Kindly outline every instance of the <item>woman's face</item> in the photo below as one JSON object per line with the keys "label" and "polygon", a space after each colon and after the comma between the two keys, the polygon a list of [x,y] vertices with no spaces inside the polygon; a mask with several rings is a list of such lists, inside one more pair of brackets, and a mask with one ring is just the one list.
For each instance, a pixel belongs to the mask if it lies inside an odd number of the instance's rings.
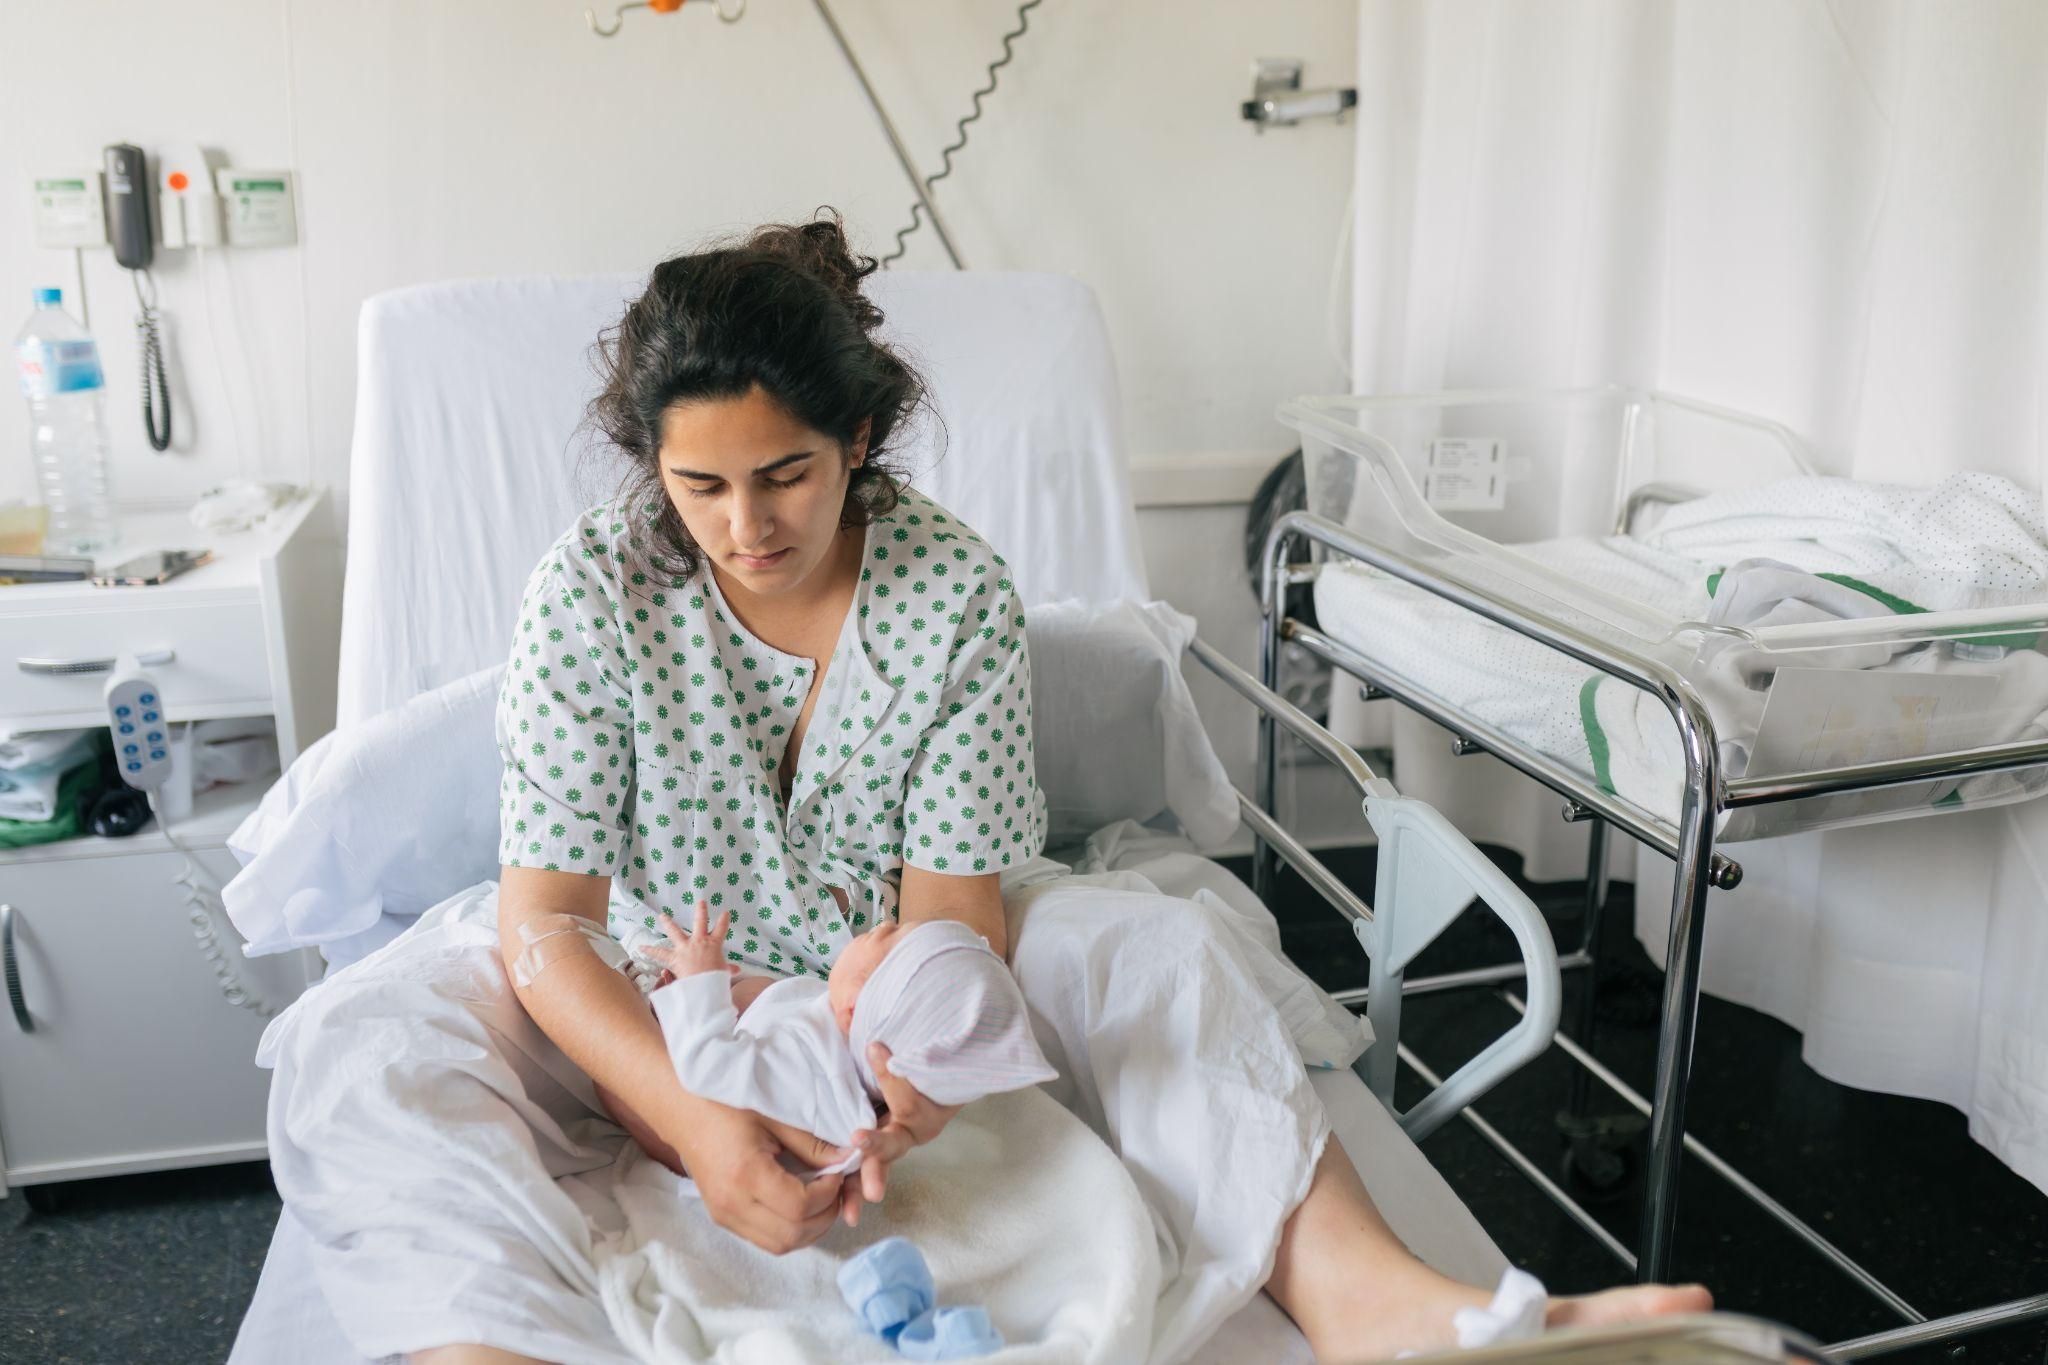
{"label": "woman's face", "polygon": [[806,426],[757,386],[741,397],[673,404],[664,412],[659,457],[663,485],[692,540],[727,578],[762,596],[780,595],[806,583],[831,560],[852,469],[865,461],[866,423],[848,448]]}

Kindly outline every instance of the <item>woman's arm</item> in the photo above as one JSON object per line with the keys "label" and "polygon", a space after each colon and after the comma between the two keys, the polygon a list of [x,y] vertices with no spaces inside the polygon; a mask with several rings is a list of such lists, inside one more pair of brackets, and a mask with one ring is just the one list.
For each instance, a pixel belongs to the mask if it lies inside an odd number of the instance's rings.
{"label": "woman's arm", "polygon": [[897,919],[905,928],[929,920],[953,920],[967,925],[985,938],[998,956],[1007,960],[1007,927],[998,874],[959,876],[934,872],[905,863],[902,868]]}
{"label": "woman's arm", "polygon": [[[637,986],[588,950],[558,956],[524,986],[514,986],[520,1001],[548,1037],[597,1084],[623,1097],[637,1111],[654,1122],[684,1096],[667,1058],[659,1028]],[[508,971],[526,949],[520,929],[547,915],[573,915],[603,927],[609,891],[609,878],[515,867],[501,868],[499,903],[500,947]]]}
{"label": "woman's arm", "polygon": [[[776,1155],[783,1147],[819,1167],[845,1153],[752,1113],[690,1095],[680,1084],[666,1051],[657,1021],[636,986],[590,951],[564,953],[515,992],[546,1035],[601,1088],[623,1102],[621,1118],[638,1138],[643,1126],[676,1155],[696,1180],[714,1222],[777,1255],[813,1242],[832,1226],[841,1206],[841,1179],[831,1176],[804,1183],[778,1165]],[[526,948],[519,927],[549,914],[570,914],[602,924],[608,893],[608,878],[507,866],[501,870],[499,916],[501,951],[509,969]]]}

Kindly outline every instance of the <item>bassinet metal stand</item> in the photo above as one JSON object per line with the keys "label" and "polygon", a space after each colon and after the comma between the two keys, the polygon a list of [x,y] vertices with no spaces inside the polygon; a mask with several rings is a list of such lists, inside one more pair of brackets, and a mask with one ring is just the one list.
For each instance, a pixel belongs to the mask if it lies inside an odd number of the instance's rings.
{"label": "bassinet metal stand", "polygon": [[[1718,768],[1713,719],[1690,682],[1667,666],[1557,621],[1535,617],[1483,587],[1391,551],[1326,518],[1298,511],[1281,519],[1266,539],[1261,570],[1260,681],[1270,689],[1277,680],[1281,646],[1290,640],[1364,684],[1367,696],[1396,700],[1450,731],[1459,752],[1488,752],[1566,798],[1565,819],[1602,821],[1675,861],[1675,871],[1653,1095],[1645,1102],[1562,1033],[1557,1043],[1594,1077],[1649,1116],[1649,1154],[1637,1256],[1620,1253],[1644,1282],[1669,1278],[1681,1155],[1689,1149],[1781,1223],[1906,1319],[1908,1327],[1839,1345],[1835,1355],[1861,1357],[2048,1315],[2048,1294],[1932,1322],[1834,1245],[1685,1132],[1684,1117],[1698,1007],[1700,956],[1708,892],[1738,886],[1743,870],[1713,847],[1718,818],[1730,810],[2048,764],[2048,742],[2025,742],[1765,778],[1724,779]],[[1456,710],[1349,646],[1285,614],[1285,587],[1313,580],[1319,566],[1290,566],[1292,554],[1300,544],[1319,545],[1379,570],[1657,697],[1672,717],[1686,758],[1682,802],[1675,826],[1603,791],[1591,779],[1467,712]],[[1274,812],[1277,754],[1274,721],[1262,710],[1258,724],[1255,804],[1269,816]],[[1405,984],[1408,991],[1491,985],[1514,979],[1515,963]],[[1273,853],[1254,831],[1253,889],[1263,900],[1273,893],[1277,869]],[[1537,1182],[1583,1226],[1597,1228],[1597,1222],[1551,1181]],[[1559,962],[1566,967],[1588,966],[1591,940]],[[1534,1165],[1516,1151],[1510,1158],[1533,1177]],[[1497,1134],[1488,1141],[1507,1153],[1513,1151]]]}

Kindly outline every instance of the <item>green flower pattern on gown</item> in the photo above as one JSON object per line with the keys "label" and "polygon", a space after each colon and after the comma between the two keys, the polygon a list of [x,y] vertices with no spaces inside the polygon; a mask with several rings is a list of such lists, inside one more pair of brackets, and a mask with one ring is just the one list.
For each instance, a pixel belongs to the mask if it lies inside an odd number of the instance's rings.
{"label": "green flower pattern on gown", "polygon": [[[727,606],[707,565],[686,578],[652,581],[617,503],[587,511],[542,558],[525,590],[498,710],[502,864],[613,877],[609,931],[626,942],[656,931],[656,914],[685,914],[695,897],[733,912],[728,959],[779,974],[827,974],[836,952],[877,918],[894,915],[902,864],[960,876],[997,871],[1035,856],[1044,844],[1047,814],[1032,771],[1030,675],[1023,611],[1005,562],[971,529],[922,494],[906,489],[897,508],[867,527],[859,588],[827,667],[756,640]],[[791,731],[814,684],[820,688],[785,809],[776,778]],[[847,893],[844,916],[829,888]]]}

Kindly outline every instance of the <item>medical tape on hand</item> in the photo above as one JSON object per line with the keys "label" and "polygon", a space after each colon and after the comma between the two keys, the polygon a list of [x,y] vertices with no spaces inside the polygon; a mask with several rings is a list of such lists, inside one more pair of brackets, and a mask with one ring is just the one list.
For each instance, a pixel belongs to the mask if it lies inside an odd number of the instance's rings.
{"label": "medical tape on hand", "polygon": [[525,947],[512,965],[515,985],[522,989],[531,985],[544,970],[566,957],[587,954],[605,961],[606,955],[598,947],[612,943],[609,936],[593,922],[580,916],[556,913],[541,916],[519,926],[518,933]]}

